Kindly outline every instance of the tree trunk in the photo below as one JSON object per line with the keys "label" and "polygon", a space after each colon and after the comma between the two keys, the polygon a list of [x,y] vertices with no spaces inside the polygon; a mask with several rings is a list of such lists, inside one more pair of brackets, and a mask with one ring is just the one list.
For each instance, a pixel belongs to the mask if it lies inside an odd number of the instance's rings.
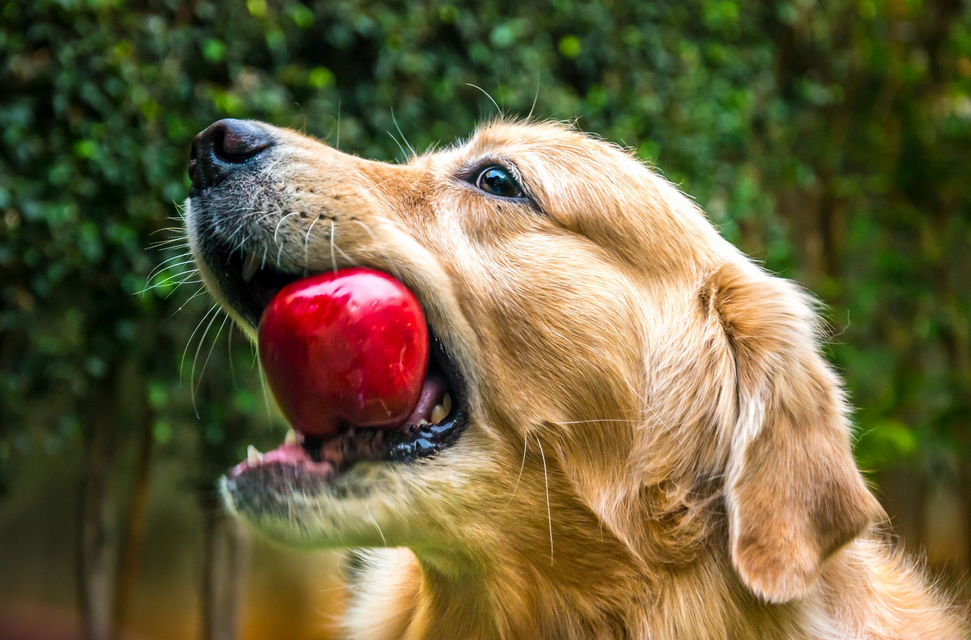
{"label": "tree trunk", "polygon": [[207,491],[208,496],[203,499],[205,523],[204,536],[204,560],[202,582],[202,640],[235,640],[237,636],[239,589],[241,578],[243,541],[236,520],[226,513],[221,501],[211,496],[211,491]]}
{"label": "tree trunk", "polygon": [[114,511],[109,482],[115,455],[115,436],[110,409],[103,403],[95,403],[86,410],[87,427],[82,474],[80,485],[78,545],[77,552],[77,580],[84,638],[88,640],[113,640],[114,567],[117,541],[113,529]]}
{"label": "tree trunk", "polygon": [[114,624],[116,633],[121,633],[127,616],[131,597],[136,581],[141,550],[146,526],[151,474],[151,458],[154,447],[152,428],[151,411],[145,416],[141,416],[141,426],[134,470],[133,484],[125,526],[124,539],[116,580],[116,592],[114,614]]}

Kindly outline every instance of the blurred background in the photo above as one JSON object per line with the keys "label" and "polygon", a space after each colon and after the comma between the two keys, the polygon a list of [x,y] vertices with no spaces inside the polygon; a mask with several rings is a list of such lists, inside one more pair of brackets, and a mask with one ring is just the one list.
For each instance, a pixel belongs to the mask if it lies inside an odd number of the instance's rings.
{"label": "blurred background", "polygon": [[726,236],[775,273],[798,280],[822,298],[832,334],[829,356],[845,377],[856,411],[857,453],[906,546],[925,555],[930,569],[966,596],[971,536],[971,4],[966,0],[732,0],[408,2],[257,0],[5,0],[0,12],[0,640],[329,639],[345,595],[336,554],[289,551],[240,532],[219,508],[214,481],[253,444],[264,451],[282,440],[284,428],[264,399],[252,348],[227,324],[207,314],[212,305],[185,259],[179,210],[188,188],[186,165],[193,135],[220,117],[255,118],[305,131],[368,158],[401,162],[408,143],[420,150],[471,134],[477,122],[502,113],[564,120],[630,148],[696,199]]}

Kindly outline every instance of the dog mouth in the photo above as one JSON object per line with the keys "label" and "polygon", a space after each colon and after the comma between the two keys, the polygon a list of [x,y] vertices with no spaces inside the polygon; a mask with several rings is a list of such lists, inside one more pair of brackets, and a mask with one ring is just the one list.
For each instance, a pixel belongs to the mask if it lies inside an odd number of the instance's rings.
{"label": "dog mouth", "polygon": [[[434,456],[455,443],[468,423],[465,378],[433,326],[429,325],[429,362],[417,406],[400,427],[388,430],[343,425],[335,435],[326,438],[306,436],[291,430],[280,447],[264,453],[249,447],[246,459],[229,471],[227,481],[237,483],[251,479],[292,485],[297,476],[312,476],[318,480],[333,481],[361,463],[410,463]],[[254,328],[258,327],[263,311],[284,287],[314,273],[293,273],[282,271],[265,261],[264,252],[249,248],[232,248],[212,242],[204,246],[202,256],[217,281],[217,285],[227,302],[242,320]]]}

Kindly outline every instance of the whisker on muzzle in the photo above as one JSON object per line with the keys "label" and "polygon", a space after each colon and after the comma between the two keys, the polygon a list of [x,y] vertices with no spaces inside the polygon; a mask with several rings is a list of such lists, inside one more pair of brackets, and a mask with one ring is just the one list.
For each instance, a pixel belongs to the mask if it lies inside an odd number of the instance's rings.
{"label": "whisker on muzzle", "polygon": [[352,220],[364,229],[369,235],[384,256],[389,269],[398,280],[402,280],[402,275],[394,261],[373,232],[365,223],[357,219]]}

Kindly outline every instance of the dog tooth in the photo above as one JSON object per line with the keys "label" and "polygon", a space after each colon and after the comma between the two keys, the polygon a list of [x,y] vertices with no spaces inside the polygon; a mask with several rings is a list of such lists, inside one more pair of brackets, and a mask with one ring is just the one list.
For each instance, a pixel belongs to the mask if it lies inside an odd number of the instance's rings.
{"label": "dog tooth", "polygon": [[251,465],[255,465],[261,463],[263,458],[263,454],[258,451],[255,446],[249,445],[247,448],[247,462]]}
{"label": "dog tooth", "polygon": [[424,426],[430,424],[426,419],[422,418],[423,419],[420,419],[416,426],[420,426],[418,427]]}
{"label": "dog tooth", "polygon": [[431,421],[433,424],[437,424],[444,420],[448,414],[447,410],[443,405],[439,404],[440,405],[435,405],[431,414]]}
{"label": "dog tooth", "polygon": [[297,444],[298,440],[297,441],[297,436],[295,430],[291,428],[287,432],[285,437],[284,444],[288,445],[292,445]]}
{"label": "dog tooth", "polygon": [[261,264],[260,258],[254,253],[247,252],[242,271],[242,278],[244,282],[249,283],[260,268]]}
{"label": "dog tooth", "polygon": [[445,393],[442,404],[446,412],[446,416],[451,410],[452,406],[452,401],[451,397],[449,393]]}

